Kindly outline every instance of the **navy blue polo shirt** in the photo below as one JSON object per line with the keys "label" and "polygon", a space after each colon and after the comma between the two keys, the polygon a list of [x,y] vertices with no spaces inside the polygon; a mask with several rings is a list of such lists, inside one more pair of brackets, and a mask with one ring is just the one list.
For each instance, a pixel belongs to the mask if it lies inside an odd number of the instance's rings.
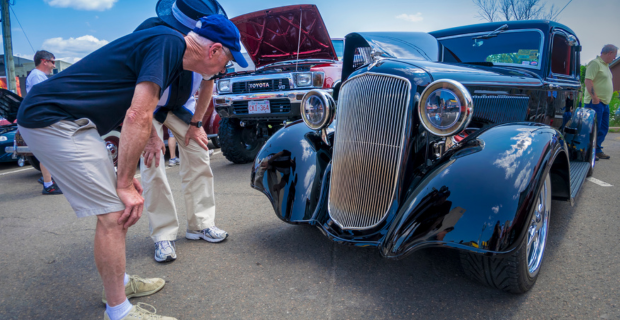
{"label": "navy blue polo shirt", "polygon": [[161,88],[160,95],[179,75],[183,70],[183,57],[186,47],[185,41],[182,34],[168,27],[159,26],[129,34],[112,42],[92,53],[60,73],[32,88],[20,106],[17,117],[19,125],[29,128],[42,128],[53,124],[61,120],[76,120],[82,118],[87,118],[94,122],[100,134],[106,134],[121,124],[131,104],[136,85],[145,81],[156,83]]}

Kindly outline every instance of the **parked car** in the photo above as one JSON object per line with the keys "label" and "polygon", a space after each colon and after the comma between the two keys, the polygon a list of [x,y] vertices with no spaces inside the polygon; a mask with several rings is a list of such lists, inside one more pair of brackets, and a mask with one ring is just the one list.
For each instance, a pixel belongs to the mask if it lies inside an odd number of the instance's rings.
{"label": "parked car", "polygon": [[342,64],[338,60],[338,54],[334,47],[343,49],[343,39],[331,39],[316,5],[293,5],[250,13],[230,19],[240,30],[241,40],[256,67],[256,71],[243,71],[229,74],[218,80],[216,84],[215,109],[221,118],[219,130],[219,136],[222,152],[229,161],[236,163],[247,163],[253,161],[264,142],[287,122],[300,119],[299,104],[304,95],[312,89],[321,89],[329,95],[340,80]]}
{"label": "parked car", "polygon": [[17,125],[10,122],[0,117],[0,162],[14,162],[17,160],[12,158],[12,152],[6,152],[5,149],[7,147],[12,147],[16,130],[17,130]]}
{"label": "parked car", "polygon": [[[40,163],[30,150],[18,130],[10,134],[15,137],[11,141],[10,145],[2,147],[2,150],[11,155],[12,159],[17,160],[19,165],[23,166],[27,160],[35,169],[40,170]],[[213,108],[213,101],[211,101],[207,111],[203,119],[203,129],[216,148],[220,146],[217,136],[217,131],[219,127],[219,117]],[[15,119],[19,105],[23,99],[7,90],[0,88],[0,111],[4,108],[7,115],[7,119]],[[122,127],[122,123],[119,127],[102,136],[111,159],[116,166],[118,162],[118,154]],[[164,139],[167,144],[168,132],[164,129]],[[0,138],[0,147],[2,144],[2,138]],[[4,114],[0,113],[0,117]]]}
{"label": "parked car", "polygon": [[579,73],[581,47],[573,31],[562,24],[546,21],[520,21],[472,25],[427,33],[411,32],[384,32],[352,33],[346,36],[342,80],[336,99],[317,91],[308,92],[302,100],[300,110],[303,120],[290,123],[271,137],[256,156],[251,176],[251,185],[268,197],[278,218],[288,223],[314,225],[330,240],[343,244],[377,248],[385,258],[402,258],[421,248],[446,247],[459,250],[462,267],[468,275],[492,287],[515,293],[527,292],[538,278],[546,248],[552,200],[575,202],[587,175],[591,174],[595,164],[596,123],[594,110],[577,108],[562,131],[550,125],[557,114],[562,114],[567,95],[578,96],[581,92]]}

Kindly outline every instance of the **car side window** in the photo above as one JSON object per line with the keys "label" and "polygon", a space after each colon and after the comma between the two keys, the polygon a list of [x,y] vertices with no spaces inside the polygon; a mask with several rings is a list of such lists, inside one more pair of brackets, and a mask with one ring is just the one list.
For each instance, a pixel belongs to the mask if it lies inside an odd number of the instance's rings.
{"label": "car side window", "polygon": [[551,72],[557,75],[572,76],[574,75],[574,71],[572,66],[574,65],[572,48],[569,43],[567,38],[564,34],[560,33],[556,33],[553,37],[551,57]]}

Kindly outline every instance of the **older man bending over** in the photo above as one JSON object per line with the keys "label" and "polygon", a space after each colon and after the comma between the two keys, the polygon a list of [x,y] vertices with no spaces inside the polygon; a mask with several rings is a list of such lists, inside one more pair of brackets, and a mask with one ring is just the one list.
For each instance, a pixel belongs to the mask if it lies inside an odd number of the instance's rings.
{"label": "older man bending over", "polygon": [[[220,73],[231,59],[245,63],[240,51],[239,32],[232,22],[219,14],[201,18],[195,29],[186,36],[169,28],[161,26],[133,33],[114,41],[94,52],[51,79],[34,87],[22,103],[18,115],[20,131],[35,155],[45,163],[61,188],[78,217],[97,216],[95,239],[95,262],[103,281],[107,303],[104,319],[161,319],[161,317],[129,303],[127,297],[149,295],[161,289],[165,282],[161,279],[143,279],[125,274],[125,241],[127,229],[138,221],[142,214],[144,200],[141,195],[142,189],[139,182],[133,178],[138,161],[151,132],[153,112],[164,89],[185,69],[209,76]],[[105,146],[100,136],[117,127],[122,121],[123,126],[120,144],[118,174],[116,176]],[[221,44],[226,42],[228,49]]]}

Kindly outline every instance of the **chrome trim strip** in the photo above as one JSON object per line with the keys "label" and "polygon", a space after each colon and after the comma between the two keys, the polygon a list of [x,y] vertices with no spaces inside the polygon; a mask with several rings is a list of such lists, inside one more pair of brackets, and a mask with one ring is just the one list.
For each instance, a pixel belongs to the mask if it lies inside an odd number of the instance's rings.
{"label": "chrome trim strip", "polygon": [[[412,85],[407,78],[393,75],[369,72],[352,77],[342,84],[337,110],[336,131],[332,163],[332,170],[328,200],[328,214],[336,224],[345,230],[363,230],[375,227],[386,219],[396,197],[406,139],[405,134],[409,124]],[[347,119],[347,113],[351,107],[357,107],[351,110],[352,116]],[[361,77],[368,77],[367,81],[359,81]],[[364,212],[360,212],[359,208],[365,208]],[[391,108],[392,112],[383,112]],[[353,132],[353,136],[346,135]]]}
{"label": "chrome trim strip", "polygon": [[[260,100],[279,99],[289,99],[291,103],[300,103],[301,99],[297,100],[297,95],[304,95],[309,92],[313,90],[320,90],[325,92],[331,95],[334,91],[331,89],[316,89],[310,88],[306,90],[286,91],[271,92],[249,93],[233,94],[219,95],[214,95],[213,100],[215,106],[230,106],[233,102],[240,101]],[[217,102],[217,100],[220,100],[223,99],[226,101],[225,103]]]}

